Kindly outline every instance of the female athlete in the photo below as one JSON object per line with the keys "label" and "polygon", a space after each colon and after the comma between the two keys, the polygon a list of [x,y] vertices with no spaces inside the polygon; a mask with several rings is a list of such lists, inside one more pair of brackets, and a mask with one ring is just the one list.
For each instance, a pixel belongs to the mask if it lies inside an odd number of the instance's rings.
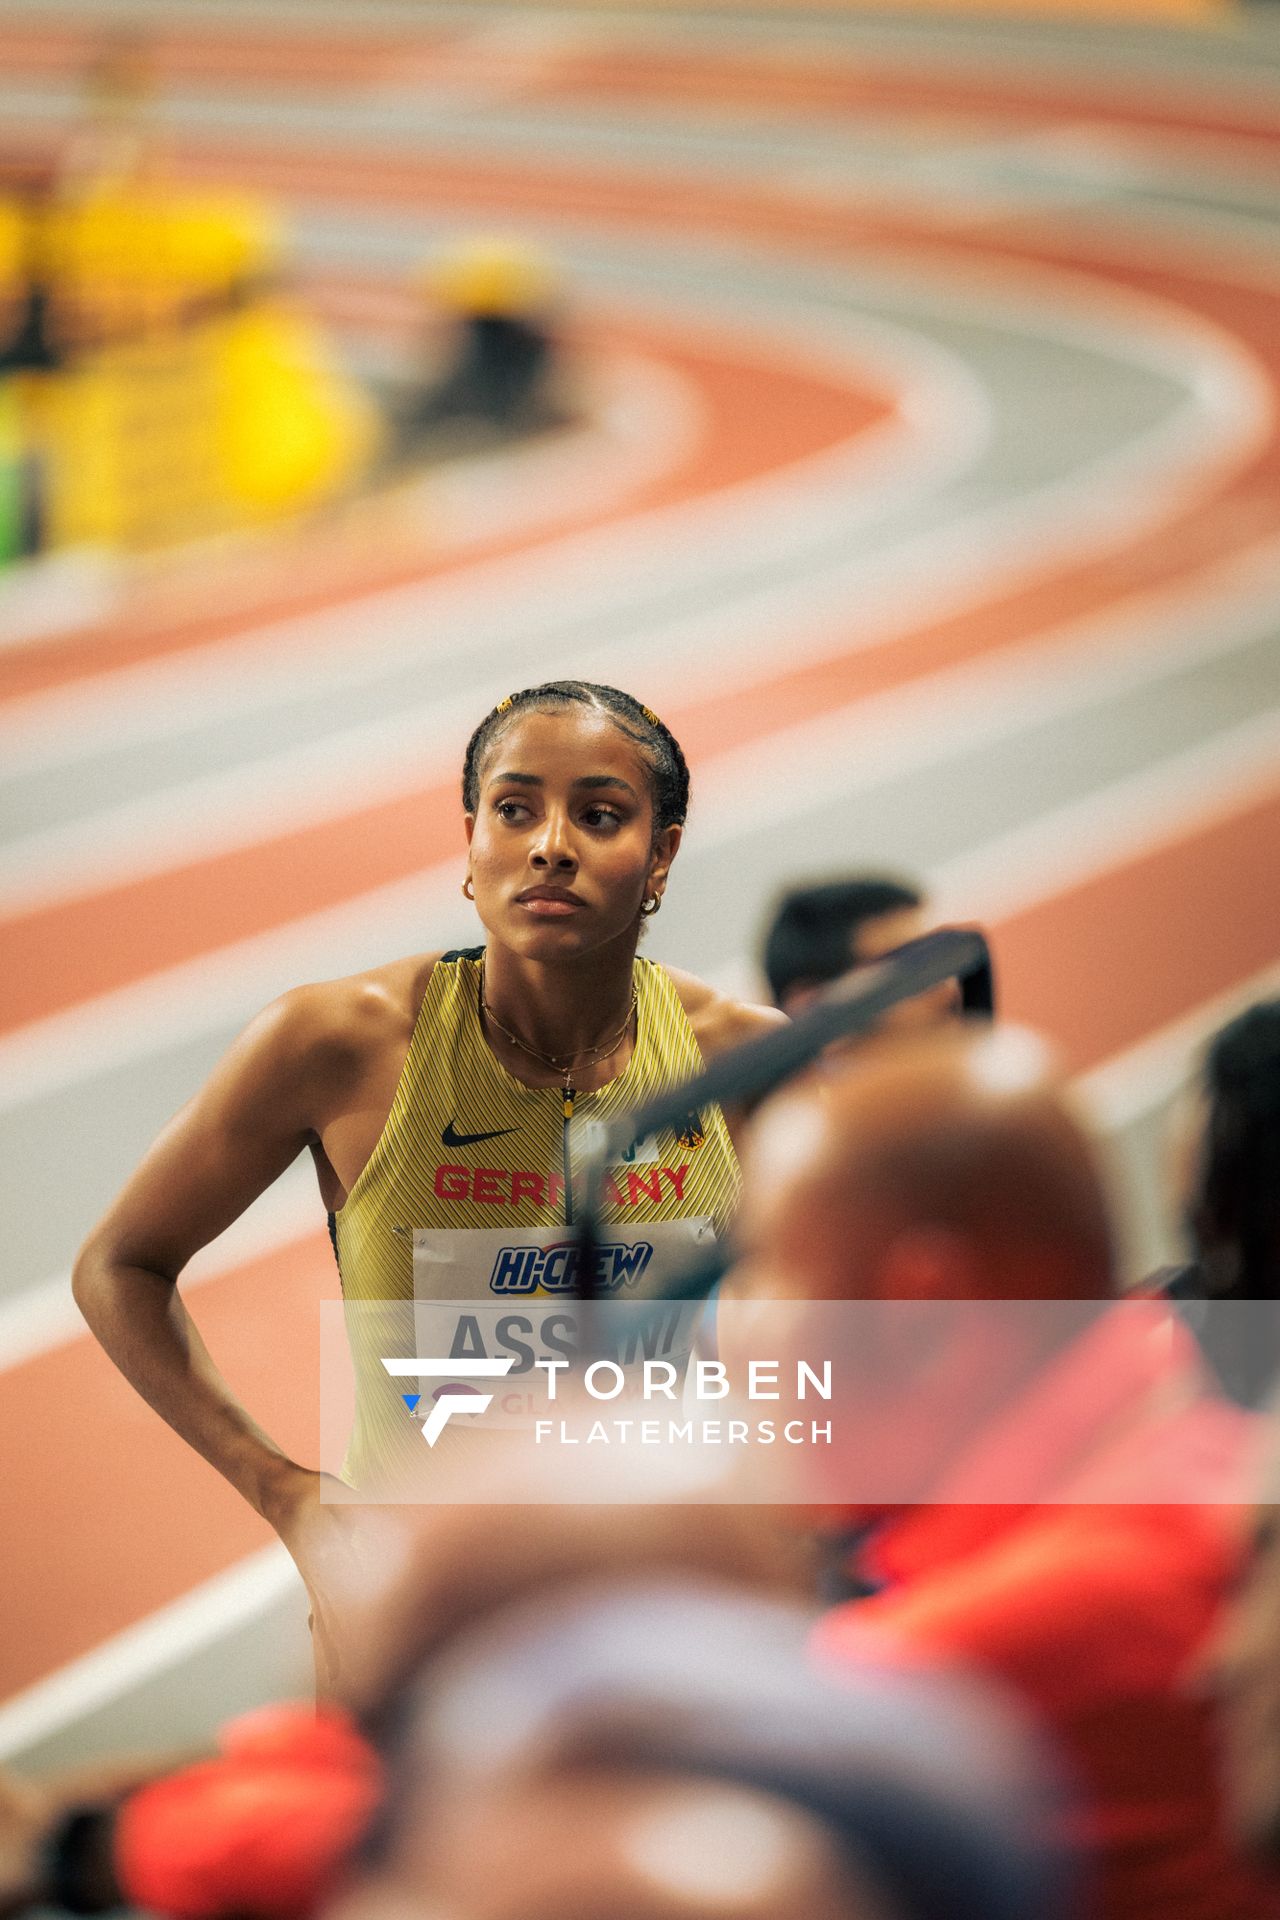
{"label": "female athlete", "polygon": [[[675,738],[649,709],[611,687],[567,680],[525,690],[500,703],[474,732],[462,784],[469,858],[466,884],[488,936],[483,949],[412,956],[361,975],[290,991],[249,1025],[197,1097],[170,1124],[81,1251],[74,1294],[100,1343],[148,1403],[274,1526],[314,1593],[323,1588],[323,1551],[347,1515],[320,1502],[325,1476],[289,1458],[253,1421],[214,1368],[174,1284],[191,1256],[223,1230],[307,1148],[313,1155],[348,1301],[502,1300],[568,1285],[563,1227],[572,1219],[575,1146],[582,1130],[695,1073],[706,1058],[779,1022],[777,1013],[739,1004],[636,955],[644,921],[659,909],[682,835],[689,773]],[[738,1165],[723,1114],[711,1108],[677,1132],[643,1141],[607,1181],[611,1277],[625,1286],[651,1261],[642,1291],[661,1294],[662,1271],[727,1224],[738,1196]],[[357,1420],[344,1475],[357,1490],[412,1429],[387,1380],[356,1334]]]}

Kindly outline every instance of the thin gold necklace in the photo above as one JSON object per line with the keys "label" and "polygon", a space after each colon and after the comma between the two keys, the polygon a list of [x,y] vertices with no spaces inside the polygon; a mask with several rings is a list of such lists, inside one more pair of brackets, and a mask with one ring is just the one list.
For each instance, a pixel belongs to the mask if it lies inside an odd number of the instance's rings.
{"label": "thin gold necklace", "polygon": [[563,1074],[562,1094],[566,1119],[571,1117],[576,1094],[572,1081],[574,1066],[589,1067],[609,1058],[620,1048],[637,1010],[639,989],[634,985],[627,1014],[620,1028],[610,1040],[595,1047],[583,1049],[567,1056],[553,1056],[540,1051],[504,1025],[496,1016],[488,1002],[482,979],[480,1001],[482,1015],[515,1047],[551,1070]]}

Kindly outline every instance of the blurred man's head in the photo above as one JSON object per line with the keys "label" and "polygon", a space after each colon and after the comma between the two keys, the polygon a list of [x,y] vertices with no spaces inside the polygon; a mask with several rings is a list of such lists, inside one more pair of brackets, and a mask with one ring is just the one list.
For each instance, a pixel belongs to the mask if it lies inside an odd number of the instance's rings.
{"label": "blurred man's head", "polygon": [[764,965],[774,1003],[793,1016],[822,989],[857,966],[869,963],[928,930],[921,890],[905,880],[878,876],[854,877],[793,889],[780,901],[765,940]]}
{"label": "blurred man's head", "polygon": [[1268,1299],[1280,1296],[1280,998],[1253,1006],[1223,1027],[1210,1044],[1192,1109],[1183,1114],[1186,1130],[1180,1186],[1184,1214],[1207,1291],[1217,1297]]}
{"label": "blurred man's head", "polygon": [[765,1603],[718,1584],[630,1582],[562,1588],[551,1604],[527,1603],[461,1638],[424,1674],[407,1707],[385,1824],[338,1920],[700,1920],[1041,1920],[1059,1908],[1060,1879],[1043,1851],[1046,1799],[1038,1754],[996,1708],[969,1686],[880,1671],[823,1674],[807,1651],[813,1616],[803,1609]]}
{"label": "blurred man's head", "polygon": [[797,1596],[807,1588],[808,1570],[796,1543],[787,1544],[761,1508],[732,1504],[720,1459],[692,1495],[686,1462],[675,1452],[645,1457],[642,1504],[615,1505],[621,1484],[603,1449],[593,1449],[589,1471],[574,1482],[587,1497],[582,1504],[566,1504],[554,1449],[527,1447],[525,1432],[512,1432],[517,1445],[488,1458],[460,1453],[442,1463],[434,1487],[440,1504],[366,1509],[387,1523],[376,1537],[377,1566],[363,1559],[348,1586],[332,1583],[341,1603],[347,1644],[339,1693],[347,1709],[375,1725],[395,1711],[409,1677],[467,1630],[476,1630],[505,1609],[525,1601],[553,1612],[560,1592],[593,1578],[700,1578],[763,1594]]}
{"label": "blurred man's head", "polygon": [[826,1077],[765,1105],[752,1131],[742,1226],[751,1286],[763,1299],[1104,1299],[1114,1291],[1112,1238],[1095,1147],[1056,1082],[1046,1052],[1033,1036],[1013,1028],[973,1031],[947,1029],[866,1047]]}
{"label": "blurred man's head", "polygon": [[[717,1325],[718,1349],[732,1371],[743,1372],[754,1349],[833,1354],[840,1381],[834,1444],[815,1456],[815,1497],[860,1514],[937,1498],[957,1459],[1017,1403],[1032,1379],[1092,1324],[1112,1289],[1111,1239],[1095,1152],[1053,1081],[1041,1043],[1019,1030],[949,1028],[881,1039],[852,1054],[827,1076],[765,1106],[754,1123],[746,1155],[741,1260],[725,1279]],[[996,1489],[1014,1481],[988,1475],[984,1484]]]}

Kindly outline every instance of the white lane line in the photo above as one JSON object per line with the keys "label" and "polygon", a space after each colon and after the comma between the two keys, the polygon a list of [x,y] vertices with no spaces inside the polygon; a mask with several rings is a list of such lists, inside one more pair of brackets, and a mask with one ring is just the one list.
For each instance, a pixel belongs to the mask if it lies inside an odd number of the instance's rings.
{"label": "white lane line", "polygon": [[[215,647],[148,662],[7,702],[0,711],[0,762],[9,774],[64,764],[101,750],[103,740],[134,744],[181,734],[198,714],[204,719],[240,714],[250,687],[256,706],[358,687],[397,668],[419,664],[428,673],[444,659],[470,661],[481,644],[523,651],[533,662],[568,622],[617,620],[619,607],[651,597],[656,554],[669,592],[687,578],[702,582],[708,552],[722,562],[788,561],[823,538],[852,537],[858,528],[940,489],[974,464],[989,441],[992,420],[985,391],[954,358],[885,324],[859,317],[849,339],[827,344],[829,375],[864,387],[870,377],[901,403],[889,421],[821,453],[684,503],[657,507],[548,540],[532,550],[479,561],[447,577],[379,592],[328,609],[261,625]],[[796,343],[728,335],[720,344],[735,352],[797,361]],[[815,330],[798,365],[823,372],[822,336]]]}
{"label": "white lane line", "polygon": [[[272,837],[421,789],[428,778],[452,781],[454,761],[476,718],[524,670],[547,678],[547,640],[525,610],[520,645],[504,651],[503,684],[401,707],[391,715],[285,749],[257,762],[201,777],[13,841],[0,852],[0,912],[13,915],[261,841],[266,820]],[[644,635],[642,670],[651,683],[664,671],[680,682],[685,698],[720,680],[724,655],[732,653],[735,677],[776,669],[780,626],[804,591],[786,587],[758,597],[749,630],[741,608],[719,608],[706,617],[665,623]],[[912,436],[911,417],[926,411],[917,394],[903,397],[903,415],[816,460],[808,476],[814,491],[790,503],[797,518],[813,524],[812,514],[800,512],[836,481],[886,481],[901,443]],[[433,665],[447,654],[470,659],[481,639],[466,588],[416,592],[401,612],[396,595],[384,613],[384,628],[415,643],[439,628],[443,602],[446,640],[434,648]],[[955,433],[945,465],[951,473],[957,448],[970,458],[987,422],[976,396],[967,394],[963,421],[954,402],[929,415],[933,467],[949,433]],[[807,628],[824,636],[833,615],[847,612],[826,586]],[[616,650],[611,645],[587,666],[587,678],[613,679]],[[360,608],[361,648],[366,660],[375,652],[370,627],[373,609]],[[216,668],[225,691],[236,686],[243,703],[244,684],[224,659]],[[553,593],[546,598],[553,629],[564,622],[564,601]],[[317,649],[309,645],[305,685],[317,689]],[[116,740],[118,733],[99,712],[93,727]],[[49,764],[28,740],[27,764]],[[565,673],[583,671],[580,655],[563,666]],[[297,627],[315,635],[315,617]],[[935,380],[928,394],[942,400]]]}
{"label": "white lane line", "polygon": [[[886,496],[881,474],[826,470],[820,461],[730,489],[691,506],[663,509],[557,540],[538,552],[471,568],[463,579],[371,597],[324,615],[278,623],[216,648],[216,661],[183,657],[140,666],[6,704],[0,719],[4,763],[14,770],[92,753],[104,737],[135,742],[181,730],[191,714],[239,710],[244,672],[261,700],[274,690],[285,701],[296,690],[299,655],[306,658],[309,687],[356,685],[394,660],[440,655],[431,637],[444,630],[451,653],[470,648],[487,617],[500,632],[564,618],[565,610],[608,612],[651,573],[656,550],[669,573],[713,547],[722,560],[788,554],[799,538],[809,546],[829,518],[847,534],[857,518],[904,502]],[[1223,332],[1158,300],[1109,288],[1089,289],[1107,306],[1103,324],[1083,306],[1078,277],[1016,265],[963,271],[960,284],[990,325],[997,294],[1000,329],[1050,330],[1052,338],[1116,358],[1119,327],[1141,330],[1125,339],[1122,356],[1186,384],[1188,401],[1148,433],[1014,502],[1002,502],[829,574],[827,593],[856,592],[868,608],[868,642],[996,592],[1021,575],[1135,538],[1244,457],[1270,429],[1272,389],[1248,355]],[[991,433],[990,403],[974,376],[950,355],[900,327],[859,316],[851,337],[809,321],[794,334],[810,357],[824,351],[844,377],[875,370],[909,396],[908,421],[943,458],[941,470],[908,475],[907,501],[970,466]],[[896,263],[896,281],[884,251],[864,264],[863,281],[919,302],[926,296],[919,258]],[[842,479],[863,489],[861,503],[814,498]],[[693,316],[670,299],[650,306],[692,328]],[[724,317],[713,313],[703,323],[723,333]],[[391,614],[391,632],[378,631],[382,611]],[[491,610],[480,597],[487,589],[498,597]]]}
{"label": "white lane line", "polygon": [[117,614],[121,603],[122,570],[114,553],[88,548],[75,548],[12,564],[0,577],[0,652],[47,640],[66,630],[106,622]]}
{"label": "white lane line", "polygon": [[[461,849],[456,858],[406,879],[181,964],[27,1025],[0,1039],[0,1111],[12,1110],[99,1073],[240,1022],[255,1004],[297,981],[377,963],[379,928],[407,928],[412,945],[429,926],[445,939],[464,938],[474,922],[458,908]],[[1062,675],[1063,662],[1028,649],[1023,677],[999,706],[990,699],[997,672],[985,661],[919,688],[901,689],[711,761],[701,772],[697,828],[699,855],[739,843],[751,824],[776,823],[811,811],[817,792],[835,799],[954,754],[958,713],[967,715],[966,748],[1021,730],[1033,716],[1090,703],[1098,663]],[[1108,859],[1129,857],[1135,847],[1183,829],[1217,807],[1237,804],[1259,779],[1275,778],[1280,712],[1273,709],[1035,821],[952,863],[945,876],[959,911],[999,917],[1026,887],[1043,887],[1051,855],[1054,891]]]}
{"label": "white lane line", "polygon": [[1192,1011],[1143,1038],[1137,1044],[1078,1077],[1075,1083],[1100,1131],[1115,1135],[1162,1106],[1188,1083],[1197,1066],[1200,1049],[1211,1035],[1251,1004],[1280,995],[1280,966],[1279,962],[1201,1003]]}
{"label": "white lane line", "polygon": [[[199,821],[210,839],[196,843],[196,851],[243,845],[252,808],[288,811],[292,791],[294,821],[310,807],[322,818],[332,815],[335,783],[320,776],[318,792],[307,798],[308,749],[289,749],[276,761],[202,780],[29,839],[0,860],[0,892],[10,888],[10,911],[75,889],[78,871],[102,884],[172,865],[182,842],[182,815]],[[320,689],[326,656],[337,650],[341,676],[351,685],[398,646],[421,649],[426,635],[433,658],[471,653],[479,633],[473,573],[464,583],[371,596],[356,616],[348,608],[258,631],[219,653],[222,687],[191,686],[192,662],[176,662],[180,691],[172,724],[245,697],[238,665],[260,676],[275,646],[289,651],[285,693],[297,688],[297,653],[305,653],[307,688]],[[860,605],[861,642],[868,645],[933,610],[919,602],[919,582],[932,582],[945,562],[953,589],[965,574],[990,591],[990,553],[971,517],[958,532],[945,532],[932,554],[911,546],[904,558],[916,591],[895,573],[877,586],[874,564],[861,559],[820,585],[766,592],[763,604],[734,608],[731,619],[756,623],[754,643],[740,630],[731,636],[737,677],[747,663],[764,677],[775,665],[777,626],[791,600],[818,601],[803,657],[831,648],[831,625],[844,594]],[[944,467],[973,459],[991,428],[983,398],[943,359],[929,357],[885,328],[871,329],[862,346],[863,370],[879,358],[879,377],[903,387],[907,422],[930,444],[951,446],[955,456]],[[32,705],[17,702],[0,721],[9,770],[48,764],[76,748],[57,724],[68,705],[81,711],[91,748],[108,732],[116,739],[166,730],[172,712],[163,700],[151,711],[146,700],[147,671],[140,676],[115,676],[115,697],[126,702],[130,712],[105,712],[93,683],[37,702],[55,735],[23,725]],[[431,707],[432,733],[419,732],[414,710],[331,739],[335,779],[365,754],[379,772],[368,788],[371,797],[402,789],[390,768],[394,755],[419,755],[434,742],[467,732],[462,709],[446,721],[441,707]],[[1196,369],[1197,394],[1226,428],[1247,418],[1252,433],[1268,415],[1253,382],[1231,357],[1201,351]],[[818,482],[877,481],[877,504],[885,505],[882,445],[859,447],[853,472],[819,465]],[[707,659],[715,632],[678,625],[652,637],[651,657],[662,661],[662,648]],[[1155,360],[1167,315],[1144,312]],[[554,621],[563,619],[567,601],[556,585],[544,597]],[[1163,351],[1186,353],[1185,328],[1175,328]],[[811,525],[814,498],[793,503]],[[1062,537],[1061,503],[1050,502],[1050,515]],[[529,595],[536,578],[516,578],[511,586]],[[709,622],[713,630],[723,630],[729,610]],[[352,624],[359,626],[359,648],[353,660]],[[1032,521],[1032,535],[1043,539],[1049,529]],[[543,640],[534,619],[527,641]],[[890,455],[902,428],[889,431]],[[498,619],[507,627],[511,612],[504,608]],[[857,468],[871,452],[871,471]]]}
{"label": "white lane line", "polygon": [[398,101],[408,94],[420,112],[482,113],[486,119],[504,102],[519,98],[533,86],[550,86],[564,63],[576,53],[590,50],[592,38],[561,13],[541,16],[515,15],[486,22],[437,47],[429,43],[419,49],[394,46],[386,52],[383,75],[357,84],[352,98]]}
{"label": "white lane line", "polygon": [[464,860],[458,858],[239,943],[211,951],[21,1029],[0,1043],[0,1110],[70,1087],[96,1072],[163,1053],[197,1038],[242,1023],[253,1007],[304,981],[357,971],[385,960],[378,929],[393,926],[408,951],[427,928],[444,944],[465,944],[466,933],[480,938],[477,922],[463,920],[459,899]]}
{"label": "white lane line", "polygon": [[800,797],[806,807],[824,793],[865,791],[1033,728],[1053,718],[1085,711],[1154,683],[1229,657],[1280,625],[1280,542],[1275,542],[1228,566],[1214,582],[1198,581],[1194,590],[1162,589],[1108,606],[1101,613],[1066,623],[1020,645],[854,702],[815,721],[801,723],[720,755],[698,771],[695,847],[704,844],[704,809],[738,819],[744,832],[780,819],[800,766],[807,780],[827,783]]}
{"label": "white lane line", "polygon": [[[274,811],[284,826],[333,815],[339,775],[345,792],[358,793],[362,755],[376,771],[362,789],[372,799],[403,790],[409,763],[465,736],[474,713],[470,695],[332,737],[321,746],[295,748],[244,771],[221,774],[19,842],[0,858],[0,893],[11,912],[64,896],[88,882],[101,886],[172,866],[183,855],[241,845],[260,836],[255,815]],[[788,625],[786,657],[795,664],[848,650],[846,599],[856,594],[860,612],[858,644],[868,648],[937,609],[938,575],[990,593],[999,569],[978,515],[890,554],[841,566],[801,585],[768,588],[701,621],[676,623],[646,636],[644,669],[655,676],[665,665],[689,697],[719,677],[718,636],[733,653],[735,679],[768,678],[777,670],[779,624]],[[48,765],[102,741],[160,733],[243,692],[236,658],[258,651],[261,633],[219,654],[216,687],[190,685],[191,663],[178,664],[171,699],[147,704],[127,673],[113,691],[126,708],[105,711],[95,683],[71,691],[70,704],[81,711],[81,724],[69,731],[46,711],[44,729],[24,727],[26,702],[8,714],[7,758],[11,767]],[[373,601],[361,608],[361,662],[353,663],[347,647],[352,610],[288,624],[293,648],[307,647],[307,688],[318,691],[329,646],[338,643],[338,678],[359,681],[393,641],[420,648],[422,634],[446,632],[445,651],[470,654],[484,632],[470,582],[383,597],[380,645]],[[521,599],[522,650],[543,665],[548,634],[537,622],[539,597],[552,631],[564,621],[565,597],[554,580],[537,594],[539,568],[516,567],[510,587]],[[1052,490],[1045,499],[1010,510],[1034,548],[1080,535]],[[633,638],[602,650],[592,677],[615,679],[618,652],[634,653]],[[790,515],[813,530],[816,509],[830,513],[833,503],[810,497]],[[968,455],[978,428],[972,394],[967,417],[954,428]],[[1124,516],[1104,491],[1099,498],[1110,535]],[[835,475],[825,457],[819,464],[819,496]],[[260,659],[241,661],[264,693]],[[281,693],[295,691],[299,672],[292,660]],[[202,830],[187,843],[182,819],[199,819]],[[798,608],[807,615],[805,631],[792,627]],[[65,723],[66,698],[53,703]],[[194,668],[205,682],[209,662]]]}
{"label": "white lane line", "polygon": [[[429,789],[431,783],[452,784],[458,749],[474,719],[477,697],[470,691],[281,751],[265,762],[211,774],[10,842],[0,853],[0,914],[10,917],[147,878]],[[938,673],[882,698],[905,700],[910,715],[921,705],[929,750],[946,746],[947,734],[930,725],[929,689],[961,699],[974,727],[988,724],[977,706],[984,698],[999,703],[1030,674],[1040,706],[1026,709],[1026,723],[1092,697],[1081,672],[1092,674],[1099,697],[1236,652],[1280,620],[1280,539],[1262,545],[1188,585],[1156,589],[1054,630],[1021,647]],[[707,618],[654,629],[646,636],[643,672],[650,687],[666,675],[679,680],[684,700],[710,691],[730,668],[739,688],[767,672],[767,664],[804,654],[816,624],[826,636],[826,616],[791,626],[779,607],[746,628],[720,608]],[[878,704],[874,699],[843,710],[846,721],[863,714],[874,727]],[[612,651],[588,662],[587,677],[609,678]],[[755,777],[761,746],[755,742],[741,750]],[[791,752],[790,733],[779,751]]]}
{"label": "white lane line", "polygon": [[1059,895],[1121,865],[1125,865],[1280,792],[1280,709],[1277,705],[1185,751],[1017,827],[929,873],[929,889],[944,917],[998,922],[1047,897]]}
{"label": "white lane line", "polygon": [[[1112,201],[1104,215],[1072,206],[1053,209],[1052,239],[1055,261],[1101,275],[1131,267],[1136,258],[1148,272],[1174,274],[1204,283],[1261,292],[1273,298],[1280,292],[1280,266],[1277,262],[1274,231],[1232,209],[1219,214],[1207,208],[1161,207],[1149,201],[1137,206]],[[1024,240],[1035,247],[1044,224],[1025,220]]]}
{"label": "white lane line", "polygon": [[301,1580],[283,1545],[274,1544],[246,1558],[101,1643],[90,1652],[62,1666],[0,1706],[0,1758],[9,1758],[114,1702],[142,1684],[255,1619],[285,1596],[296,1594],[300,1610],[306,1604]]}
{"label": "white lane line", "polygon": [[[308,1159],[292,1168],[222,1235],[193,1258],[181,1277],[184,1294],[274,1251],[325,1231],[325,1216]],[[14,1298],[0,1302],[0,1370],[11,1368],[76,1339],[90,1337],[72,1295],[70,1272],[64,1272],[24,1289]]]}

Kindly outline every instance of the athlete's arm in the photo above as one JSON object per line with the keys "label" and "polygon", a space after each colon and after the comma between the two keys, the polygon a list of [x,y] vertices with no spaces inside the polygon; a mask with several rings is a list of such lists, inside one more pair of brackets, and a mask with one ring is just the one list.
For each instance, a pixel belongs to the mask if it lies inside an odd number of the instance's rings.
{"label": "athlete's arm", "polygon": [[81,1250],[73,1274],[74,1296],[100,1344],[148,1404],[278,1529],[303,1472],[255,1422],[218,1373],[175,1285],[187,1261],[238,1217],[319,1134],[343,1077],[352,1073],[351,1042],[344,1039],[333,987],[307,987],[287,995],[255,1020],[225,1056],[202,1091],[169,1124]]}

